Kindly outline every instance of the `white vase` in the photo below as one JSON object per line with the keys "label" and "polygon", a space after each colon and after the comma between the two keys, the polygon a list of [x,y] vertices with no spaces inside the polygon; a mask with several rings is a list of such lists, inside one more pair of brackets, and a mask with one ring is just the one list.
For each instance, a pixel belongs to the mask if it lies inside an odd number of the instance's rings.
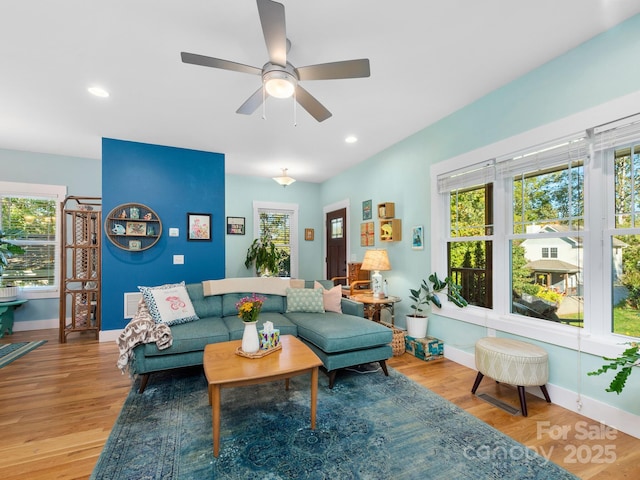
{"label": "white vase", "polygon": [[244,322],[244,331],[242,339],[242,350],[246,353],[254,353],[258,351],[260,346],[258,333],[256,323],[257,325],[257,321],[252,322]]}
{"label": "white vase", "polygon": [[428,317],[424,316],[422,317],[406,316],[407,331],[407,335],[416,338],[423,338],[427,336]]}

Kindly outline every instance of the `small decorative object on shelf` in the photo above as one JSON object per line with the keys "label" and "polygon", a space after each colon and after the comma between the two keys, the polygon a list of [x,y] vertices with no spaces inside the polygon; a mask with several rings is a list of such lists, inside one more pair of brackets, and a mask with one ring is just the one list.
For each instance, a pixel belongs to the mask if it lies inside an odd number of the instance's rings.
{"label": "small decorative object on shelf", "polygon": [[136,203],[120,205],[111,210],[105,219],[105,231],[108,239],[118,248],[129,251],[136,252],[142,251],[150,248],[156,244],[161,237],[162,229],[162,223],[158,215],[150,208],[145,205]]}
{"label": "small decorative object on shelf", "polygon": [[386,202],[384,203],[378,204],[378,218],[383,219],[390,219],[394,218],[395,214],[395,204],[392,202]]}
{"label": "small decorative object on shelf", "polygon": [[390,219],[388,220],[380,220],[380,240],[384,242],[391,242],[400,241],[402,238],[402,234],[401,219]]}

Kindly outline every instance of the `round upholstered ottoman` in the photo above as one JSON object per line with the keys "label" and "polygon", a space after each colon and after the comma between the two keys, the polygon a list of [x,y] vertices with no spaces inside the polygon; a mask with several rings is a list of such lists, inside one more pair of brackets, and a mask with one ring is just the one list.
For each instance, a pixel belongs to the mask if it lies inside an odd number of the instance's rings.
{"label": "round upholstered ottoman", "polygon": [[485,375],[493,379],[497,382],[510,384],[518,387],[522,415],[527,417],[527,412],[524,386],[540,386],[546,401],[550,403],[550,399],[546,387],[549,369],[548,364],[548,353],[540,347],[522,341],[506,338],[485,337],[478,340],[475,345],[475,361],[478,372],[472,391],[474,395],[482,379]]}

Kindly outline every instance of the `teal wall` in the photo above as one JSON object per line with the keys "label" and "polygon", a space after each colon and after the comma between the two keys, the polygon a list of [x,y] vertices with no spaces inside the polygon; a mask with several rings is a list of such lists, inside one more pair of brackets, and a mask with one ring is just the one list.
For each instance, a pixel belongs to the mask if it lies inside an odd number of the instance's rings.
{"label": "teal wall", "polygon": [[[296,182],[285,188],[269,178],[234,175],[226,175],[226,216],[245,217],[246,235],[227,235],[226,240],[227,256],[226,277],[242,277],[255,275],[253,269],[245,269],[244,264],[246,252],[254,238],[253,223],[253,201],[293,204],[297,204],[299,209],[298,233],[299,237],[299,270],[298,277],[308,279],[321,279],[324,271],[324,263],[322,239],[323,220],[320,199],[320,184]],[[313,228],[315,232],[314,241],[304,241],[304,228]]]}
{"label": "teal wall", "polygon": [[[330,204],[343,198],[346,191],[354,209],[351,224],[351,250],[360,262],[364,253],[357,235],[362,218],[358,208],[362,201],[372,199],[374,204],[389,201],[396,202],[396,218],[402,218],[404,240],[398,244],[386,244],[393,270],[384,274],[388,281],[390,294],[402,296],[403,300],[396,305],[396,322],[404,326],[404,316],[409,311],[408,288],[414,288],[431,272],[429,231],[430,217],[430,167],[434,164],[564,118],[640,90],[640,64],[634,60],[640,56],[640,14],[587,42],[402,141],[323,184],[321,204]],[[599,357],[552,345],[544,345],[550,353],[551,364],[566,367],[552,370],[550,382],[573,392],[578,392],[631,413],[640,414],[640,404],[636,400],[640,392],[640,382],[632,379],[621,397],[603,391],[613,376],[589,377],[585,374],[603,364]],[[486,335],[487,329],[434,314],[429,320],[429,333],[443,339],[446,345],[453,346],[464,352],[471,353],[476,339]],[[412,251],[408,238],[412,225],[425,225],[425,251]],[[609,117],[602,122],[617,120]]]}
{"label": "teal wall", "polygon": [[[66,186],[68,195],[89,196],[101,196],[101,187],[102,169],[100,160],[3,149],[0,149],[0,180],[12,182],[61,185]],[[15,322],[59,319],[59,298],[48,298],[29,301],[15,311]]]}

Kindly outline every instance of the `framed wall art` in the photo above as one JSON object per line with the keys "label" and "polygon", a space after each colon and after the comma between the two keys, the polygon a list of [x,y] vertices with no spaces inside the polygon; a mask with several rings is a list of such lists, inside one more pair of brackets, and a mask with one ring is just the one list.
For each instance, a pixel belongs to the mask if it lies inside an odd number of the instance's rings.
{"label": "framed wall art", "polygon": [[227,225],[227,229],[226,233],[229,235],[245,235],[245,217],[227,217],[226,220]]}
{"label": "framed wall art", "polygon": [[412,250],[420,250],[424,249],[424,237],[423,226],[412,226]]}
{"label": "framed wall art", "polygon": [[203,213],[187,213],[187,241],[211,241],[211,214]]}
{"label": "framed wall art", "polygon": [[361,246],[365,247],[368,246],[375,246],[375,231],[374,222],[374,221],[361,223]]}
{"label": "framed wall art", "polygon": [[314,229],[312,228],[305,228],[305,240],[308,241],[313,241],[314,239]]}
{"label": "framed wall art", "polygon": [[370,220],[372,217],[372,200],[367,200],[362,202],[362,219],[365,220]]}

